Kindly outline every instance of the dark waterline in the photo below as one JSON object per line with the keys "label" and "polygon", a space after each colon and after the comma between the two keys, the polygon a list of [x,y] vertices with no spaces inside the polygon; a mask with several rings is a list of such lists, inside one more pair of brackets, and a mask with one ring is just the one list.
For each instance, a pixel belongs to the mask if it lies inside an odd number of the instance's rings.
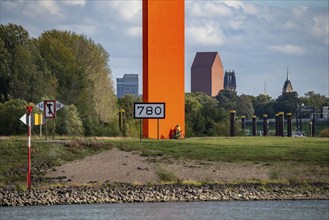
{"label": "dark waterline", "polygon": [[184,219],[210,219],[282,219],[318,219],[329,220],[329,200],[299,200],[297,201],[243,201],[221,202],[179,202],[157,203],[141,203],[119,204],[104,204],[82,205],[68,205],[46,206],[14,207],[0,207],[0,220],[31,219],[41,219],[45,220],[62,219],[110,219],[123,220],[132,219],[136,220],[161,219],[173,219],[177,220]]}

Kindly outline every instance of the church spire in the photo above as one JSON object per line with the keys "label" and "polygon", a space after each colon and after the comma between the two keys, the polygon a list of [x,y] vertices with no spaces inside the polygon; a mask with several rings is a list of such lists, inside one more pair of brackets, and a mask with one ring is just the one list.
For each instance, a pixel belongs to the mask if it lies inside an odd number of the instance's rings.
{"label": "church spire", "polygon": [[287,69],[287,78],[285,82],[283,87],[282,94],[287,93],[293,92],[293,88],[291,83],[289,79],[288,66]]}

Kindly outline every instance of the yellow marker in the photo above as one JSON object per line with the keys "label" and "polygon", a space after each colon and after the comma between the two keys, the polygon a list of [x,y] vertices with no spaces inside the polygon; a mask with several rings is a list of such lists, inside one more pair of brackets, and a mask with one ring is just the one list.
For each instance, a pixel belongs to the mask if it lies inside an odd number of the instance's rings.
{"label": "yellow marker", "polygon": [[35,113],[34,116],[34,125],[38,125],[42,124],[42,114],[39,114]]}

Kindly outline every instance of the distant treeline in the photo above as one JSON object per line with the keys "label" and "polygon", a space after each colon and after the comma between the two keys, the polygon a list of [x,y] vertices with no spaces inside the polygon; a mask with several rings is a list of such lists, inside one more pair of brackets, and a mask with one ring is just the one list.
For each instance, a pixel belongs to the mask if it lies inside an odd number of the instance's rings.
{"label": "distant treeline", "polygon": [[[59,111],[56,120],[56,133],[62,135],[111,136],[123,135],[130,136],[139,136],[139,126],[138,121],[133,119],[133,103],[142,99],[127,95],[119,100],[114,95],[112,75],[109,65],[109,55],[100,44],[96,44],[91,38],[68,31],[51,30],[44,32],[37,38],[31,38],[26,30],[21,26],[13,24],[1,24],[0,30],[0,135],[9,135],[22,134],[27,131],[19,119],[25,112],[26,105],[30,104],[34,105],[46,99],[55,99],[66,105]],[[221,136],[228,135],[229,131],[228,110],[236,109],[237,116],[245,115],[247,119],[255,115],[261,118],[263,114],[268,114],[269,118],[273,118],[276,113],[282,111],[286,113],[290,112],[295,113],[302,102],[307,106],[314,106],[316,111],[320,111],[323,105],[329,105],[329,99],[323,95],[317,94],[312,91],[306,93],[304,97],[298,97],[298,92],[286,93],[275,99],[267,95],[252,96],[243,94],[239,96],[234,92],[227,90],[221,90],[215,98],[202,93],[187,93],[185,97],[186,127],[185,136]],[[126,128],[124,134],[120,133],[118,126],[118,112],[121,108],[126,110]],[[50,133],[53,126],[48,126]],[[51,120],[47,123],[55,123]]]}

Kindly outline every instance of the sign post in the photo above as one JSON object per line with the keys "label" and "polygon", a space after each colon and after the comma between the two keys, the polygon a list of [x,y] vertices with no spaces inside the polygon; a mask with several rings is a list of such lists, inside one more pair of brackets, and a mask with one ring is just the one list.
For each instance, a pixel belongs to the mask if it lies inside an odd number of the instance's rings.
{"label": "sign post", "polygon": [[[32,125],[39,125],[41,126],[44,122],[42,119],[42,114],[32,114],[33,106],[27,106],[26,109],[27,113],[23,115],[20,119],[24,124],[28,126],[27,132],[28,136],[28,141],[27,145],[28,149],[27,170],[27,176],[26,181],[27,189],[31,189],[31,129]],[[40,104],[39,102],[38,106]]]}
{"label": "sign post", "polygon": [[26,106],[27,114],[28,120],[27,118],[28,124],[28,161],[27,178],[27,188],[30,189],[31,187],[31,115],[33,108],[33,106]]}
{"label": "sign post", "polygon": [[[44,100],[36,105],[37,108],[44,112],[44,117],[45,119],[50,118],[56,118],[56,112],[60,109],[64,107],[64,105],[58,101],[54,100]],[[53,133],[53,138],[54,140],[55,131],[55,127],[56,125],[54,120]],[[47,123],[46,125],[46,140],[47,138]]]}
{"label": "sign post", "polygon": [[[164,119],[165,117],[165,103],[157,103],[153,102],[147,103],[136,103],[138,102],[134,103],[134,118],[136,119],[140,119],[140,123],[141,123],[141,119],[157,119],[157,139],[159,139],[159,119]],[[142,129],[140,124],[140,142],[142,138]]]}

